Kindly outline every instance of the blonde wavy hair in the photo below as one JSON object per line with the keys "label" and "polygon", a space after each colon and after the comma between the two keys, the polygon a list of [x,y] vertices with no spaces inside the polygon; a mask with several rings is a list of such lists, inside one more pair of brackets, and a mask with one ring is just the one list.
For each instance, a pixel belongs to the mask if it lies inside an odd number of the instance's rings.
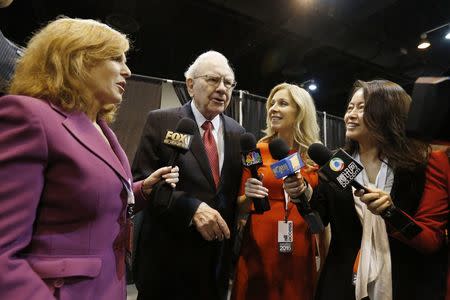
{"label": "blonde wavy hair", "polygon": [[87,88],[89,82],[94,81],[89,71],[100,62],[106,60],[120,56],[129,50],[129,40],[125,35],[98,21],[86,19],[76,19],[64,17],[60,17],[44,27],[33,36],[29,42],[23,56],[18,62],[9,90],[9,94],[20,94],[48,100],[66,111],[80,111],[90,115],[98,111],[98,116],[108,122],[113,121],[117,106],[112,104],[99,107],[101,105],[94,97],[91,90]]}
{"label": "blonde wavy hair", "polygon": [[[270,93],[266,103],[266,113],[268,112],[271,106],[271,102],[275,93],[281,90],[286,90],[289,94],[296,105],[298,109],[298,114],[295,121],[294,130],[294,147],[298,148],[299,154],[306,160],[305,162],[309,165],[314,165],[314,163],[307,154],[308,147],[313,143],[320,142],[319,130],[320,131],[317,121],[317,114],[313,99],[307,91],[294,84],[282,83],[273,88]],[[273,130],[270,125],[270,115],[267,113],[266,122],[266,129],[262,131],[266,134],[259,142],[269,142],[276,138],[278,133]]]}

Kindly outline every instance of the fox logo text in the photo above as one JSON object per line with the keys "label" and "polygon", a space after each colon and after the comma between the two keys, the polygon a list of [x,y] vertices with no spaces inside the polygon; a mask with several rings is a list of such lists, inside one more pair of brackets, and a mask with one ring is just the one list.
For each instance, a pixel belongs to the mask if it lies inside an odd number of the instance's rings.
{"label": "fox logo text", "polygon": [[169,146],[173,146],[187,150],[189,149],[191,142],[192,136],[188,134],[186,134],[175,132],[168,130],[164,139],[164,144],[168,145]]}

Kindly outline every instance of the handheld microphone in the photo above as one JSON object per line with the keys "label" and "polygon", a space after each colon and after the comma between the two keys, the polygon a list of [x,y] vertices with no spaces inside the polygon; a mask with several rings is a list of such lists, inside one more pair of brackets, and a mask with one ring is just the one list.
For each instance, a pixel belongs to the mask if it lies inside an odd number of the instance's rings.
{"label": "handheld microphone", "polygon": [[170,147],[174,150],[168,162],[168,165],[173,166],[179,155],[186,153],[189,149],[191,145],[193,137],[197,124],[192,119],[188,118],[183,118],[177,123],[175,131],[167,130],[166,135],[163,141],[164,144]]}
{"label": "handheld microphone", "polygon": [[[289,155],[289,147],[281,138],[276,138],[269,143],[269,151],[274,159],[279,161],[271,165],[271,168],[276,178],[280,179],[280,178],[292,176],[296,176],[295,173],[303,167],[304,163],[298,153]],[[324,226],[320,217],[317,212],[312,210],[304,193],[298,199],[294,198],[291,198],[292,202],[295,203],[299,212],[309,226],[311,233],[319,233],[324,230]]]}
{"label": "handheld microphone", "polygon": [[277,179],[281,179],[288,176],[291,176],[301,169],[305,164],[297,152],[289,156],[289,148],[287,144],[281,139],[277,138],[272,141],[269,145],[269,150],[271,154],[274,159],[278,160],[278,162],[274,163],[270,166],[274,175]]}
{"label": "handheld microphone", "polygon": [[[242,162],[243,166],[249,169],[251,173],[252,178],[260,179],[259,178],[257,170],[263,163],[260,151],[256,146],[256,139],[252,133],[247,132],[240,136],[240,143],[242,152]],[[270,203],[267,196],[263,198],[251,198],[254,206],[255,213],[262,214],[266,211],[270,210]]]}
{"label": "handheld microphone", "polygon": [[[354,179],[364,168],[347,153],[343,149],[339,149],[334,155],[331,151],[320,143],[313,143],[308,149],[308,154],[312,160],[320,166],[319,175],[329,183],[333,188],[342,190],[352,185],[356,190],[364,190],[364,193],[369,193],[368,189]],[[410,239],[417,235],[422,229],[410,218],[401,210],[392,205],[383,211],[380,215],[384,219],[394,228],[402,233],[406,237]]]}
{"label": "handheld microphone", "polygon": [[[166,134],[162,143],[174,149],[168,161],[167,165],[174,167],[180,154],[185,154],[189,149],[191,145],[194,133],[198,125],[191,118],[183,118],[177,123],[175,131],[167,130]],[[171,185],[162,180],[153,187],[152,193],[154,196],[152,197],[153,201],[152,202],[155,207],[160,207],[164,209],[168,208],[171,204],[173,189]]]}
{"label": "handheld microphone", "polygon": [[328,180],[334,188],[343,189],[350,185],[354,187],[358,190],[363,190],[366,194],[369,190],[354,179],[358,176],[358,174],[363,171],[363,166],[356,161],[348,154],[344,150],[340,149],[333,155],[329,149],[319,143],[313,143],[308,149],[308,154],[312,160],[321,166],[319,173],[322,179]]}

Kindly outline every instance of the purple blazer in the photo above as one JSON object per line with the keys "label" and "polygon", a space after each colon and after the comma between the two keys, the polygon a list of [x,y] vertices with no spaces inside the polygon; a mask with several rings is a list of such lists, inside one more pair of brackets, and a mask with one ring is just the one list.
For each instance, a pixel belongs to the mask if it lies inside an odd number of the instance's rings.
{"label": "purple blazer", "polygon": [[[30,300],[59,299],[103,299],[107,300],[126,299],[124,262],[126,234],[125,230],[127,194],[124,183],[132,178],[128,161],[114,134],[104,121],[98,121],[111,146],[109,146],[84,113],[67,113],[46,101],[24,96],[8,95],[0,99],[0,299]],[[136,201],[140,203],[144,201],[140,189],[141,182],[133,184]]]}

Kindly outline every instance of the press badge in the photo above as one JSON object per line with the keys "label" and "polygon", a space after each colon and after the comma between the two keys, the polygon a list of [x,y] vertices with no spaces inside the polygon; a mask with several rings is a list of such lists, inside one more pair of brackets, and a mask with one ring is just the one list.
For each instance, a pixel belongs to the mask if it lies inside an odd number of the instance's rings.
{"label": "press badge", "polygon": [[293,249],[293,221],[286,221],[282,220],[284,221],[278,221],[278,238],[279,252],[282,253],[292,253]]}

